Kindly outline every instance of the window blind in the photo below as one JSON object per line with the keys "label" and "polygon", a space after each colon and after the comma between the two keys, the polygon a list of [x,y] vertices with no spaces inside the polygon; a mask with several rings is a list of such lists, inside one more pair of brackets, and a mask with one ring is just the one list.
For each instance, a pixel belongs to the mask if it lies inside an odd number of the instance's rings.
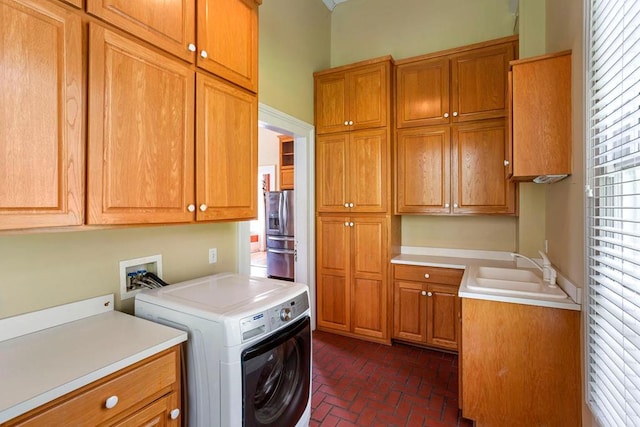
{"label": "window blind", "polygon": [[640,3],[636,0],[588,0],[587,67],[587,159],[586,172],[588,197],[586,207],[587,263],[587,397],[589,405],[600,423],[605,426],[640,426]]}

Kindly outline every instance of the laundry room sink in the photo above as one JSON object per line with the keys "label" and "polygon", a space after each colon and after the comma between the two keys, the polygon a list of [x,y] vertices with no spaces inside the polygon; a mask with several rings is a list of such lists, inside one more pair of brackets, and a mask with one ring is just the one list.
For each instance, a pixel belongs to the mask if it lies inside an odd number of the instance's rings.
{"label": "laundry room sink", "polygon": [[471,268],[467,286],[470,290],[497,293],[506,295],[539,297],[555,299],[566,299],[567,296],[562,289],[556,286],[551,286],[542,280],[535,270],[511,268],[503,268],[479,266],[475,266]]}

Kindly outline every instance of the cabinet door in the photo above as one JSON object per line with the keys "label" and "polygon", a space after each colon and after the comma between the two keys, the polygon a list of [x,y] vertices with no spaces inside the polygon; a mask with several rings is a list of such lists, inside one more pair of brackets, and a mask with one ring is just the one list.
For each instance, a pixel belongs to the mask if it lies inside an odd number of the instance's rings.
{"label": "cabinet door", "polygon": [[387,129],[378,129],[352,132],[349,137],[348,172],[347,176],[348,186],[347,199],[351,212],[386,212],[388,208],[388,189],[390,185],[389,156],[390,147]]}
{"label": "cabinet door", "polygon": [[500,119],[464,125],[454,126],[453,133],[452,166],[454,201],[453,212],[465,214],[470,213],[499,213],[503,214],[514,213],[515,209],[515,184],[508,182],[505,177],[505,165],[504,161],[506,137],[505,120]]}
{"label": "cabinet door", "polygon": [[387,313],[388,308],[387,279],[387,240],[388,226],[384,217],[353,217],[350,222],[352,269],[351,290],[352,332],[359,335],[383,339],[388,339],[388,327],[389,321]]}
{"label": "cabinet door", "polygon": [[458,122],[501,117],[506,117],[507,105],[506,91],[507,85],[507,75],[509,68],[509,63],[514,57],[514,48],[512,42],[501,45],[489,47],[455,55],[451,59],[452,89],[452,118],[454,122]]}
{"label": "cabinet door", "polygon": [[113,427],[152,427],[179,427],[181,418],[178,411],[178,416],[172,418],[171,412],[176,409],[180,409],[178,398],[178,393],[173,393],[159,399],[125,419],[111,425]]}
{"label": "cabinet door", "polygon": [[83,0],[61,0],[63,1],[78,8],[82,9],[83,7]]}
{"label": "cabinet door", "polygon": [[441,124],[446,124],[450,123],[449,102],[449,57],[444,57],[399,65],[396,70],[396,110],[397,116],[396,127],[400,128]]}
{"label": "cabinet door", "polygon": [[427,303],[427,296],[422,294],[424,288],[422,283],[396,280],[394,286],[395,291],[394,300],[394,337],[400,339],[411,341],[423,344],[427,342],[427,321],[426,317]]}
{"label": "cabinet door", "polygon": [[195,53],[189,50],[189,44],[195,45],[195,0],[165,0],[161,2],[154,0],[87,0],[87,12],[104,20],[132,34],[189,62],[194,62]]}
{"label": "cabinet door", "polygon": [[346,72],[336,72],[315,77],[315,121],[316,131],[317,135],[329,133],[342,132],[350,129],[348,123],[347,88]]}
{"label": "cabinet door", "polygon": [[202,68],[257,94],[258,82],[258,2],[254,0],[197,0],[197,30],[198,50],[197,65]]}
{"label": "cabinet door", "polygon": [[193,129],[194,73],[179,61],[158,53],[95,24],[90,24],[89,84],[88,183],[88,224],[125,224],[187,222],[193,220],[193,215],[187,207],[194,202],[194,133]]}
{"label": "cabinet door", "polygon": [[450,159],[451,147],[449,127],[431,127],[399,130],[397,134],[396,175],[396,214],[421,213],[450,213],[450,180],[451,172]]}
{"label": "cabinet door", "polygon": [[84,119],[82,93],[82,31],[80,15],[50,2],[7,0],[0,5],[0,19],[2,23],[0,45],[0,183],[0,229],[9,229],[83,224],[84,211],[84,166],[82,128]]}
{"label": "cabinet door", "polygon": [[317,321],[319,329],[330,329],[348,332],[351,328],[351,298],[349,277],[350,267],[350,222],[348,217],[318,217],[317,222]]}
{"label": "cabinet door", "polygon": [[427,324],[427,344],[458,351],[460,332],[460,324],[461,306],[459,297],[457,296],[458,286],[451,286],[435,284],[428,284],[427,311],[428,315]]}
{"label": "cabinet door", "polygon": [[216,78],[198,72],[197,77],[197,129],[196,156],[198,220],[232,220],[254,219],[257,215],[257,100],[256,96]]}
{"label": "cabinet door", "polygon": [[359,68],[348,73],[348,119],[351,130],[382,127],[387,125],[390,100],[390,63],[387,61],[366,66]]}
{"label": "cabinet door", "polygon": [[348,203],[347,183],[349,146],[349,133],[339,133],[328,135],[319,135],[316,142],[316,206],[318,212],[349,212]]}

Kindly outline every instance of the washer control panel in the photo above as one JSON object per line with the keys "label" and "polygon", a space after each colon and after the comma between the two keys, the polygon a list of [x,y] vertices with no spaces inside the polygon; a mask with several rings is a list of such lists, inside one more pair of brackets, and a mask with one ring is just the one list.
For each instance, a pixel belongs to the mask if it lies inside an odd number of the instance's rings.
{"label": "washer control panel", "polygon": [[247,341],[263,334],[274,330],[286,324],[299,317],[309,309],[309,303],[308,294],[305,290],[305,292],[285,302],[275,306],[263,312],[259,312],[240,320],[240,329],[243,341]]}

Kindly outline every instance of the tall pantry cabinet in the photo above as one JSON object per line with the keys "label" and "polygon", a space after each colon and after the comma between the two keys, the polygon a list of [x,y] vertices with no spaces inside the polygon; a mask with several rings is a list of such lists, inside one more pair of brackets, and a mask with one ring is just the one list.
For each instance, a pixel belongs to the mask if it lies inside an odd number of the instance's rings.
{"label": "tall pantry cabinet", "polygon": [[392,78],[393,59],[388,56],[326,70],[315,73],[316,173],[317,295],[317,323],[319,329],[390,344],[391,318],[387,314],[391,306],[389,261],[399,249],[399,218],[391,214],[391,176]]}

